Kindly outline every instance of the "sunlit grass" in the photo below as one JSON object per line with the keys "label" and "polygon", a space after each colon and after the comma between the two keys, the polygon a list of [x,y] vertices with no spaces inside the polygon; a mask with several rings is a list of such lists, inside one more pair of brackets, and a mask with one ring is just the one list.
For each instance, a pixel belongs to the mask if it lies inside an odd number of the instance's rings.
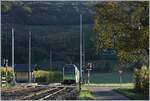
{"label": "sunlit grass", "polygon": [[101,84],[85,84],[86,88],[87,87],[93,86],[98,87],[96,86],[101,87],[111,87],[124,88],[133,88],[134,87],[134,83],[120,83],[122,84],[118,83],[103,83]]}
{"label": "sunlit grass", "polygon": [[94,97],[90,92],[86,86],[81,86],[80,97],[79,95],[80,100],[94,100],[95,98]]}

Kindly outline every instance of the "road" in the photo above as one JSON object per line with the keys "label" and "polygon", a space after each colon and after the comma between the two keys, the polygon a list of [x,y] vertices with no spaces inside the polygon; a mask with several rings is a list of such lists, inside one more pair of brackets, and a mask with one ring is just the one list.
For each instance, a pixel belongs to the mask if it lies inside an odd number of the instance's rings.
{"label": "road", "polygon": [[89,88],[92,94],[96,99],[97,100],[130,100],[128,98],[120,94],[113,91],[111,90],[114,88],[108,87],[91,87]]}

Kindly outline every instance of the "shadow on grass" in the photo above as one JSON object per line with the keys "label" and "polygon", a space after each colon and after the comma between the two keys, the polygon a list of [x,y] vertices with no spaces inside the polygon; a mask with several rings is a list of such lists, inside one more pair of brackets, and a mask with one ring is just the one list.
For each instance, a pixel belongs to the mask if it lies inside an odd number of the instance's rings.
{"label": "shadow on grass", "polygon": [[113,89],[113,91],[115,91],[121,94],[122,94],[132,100],[148,100],[149,98],[149,97],[137,92],[133,89],[129,88],[119,88],[117,89]]}

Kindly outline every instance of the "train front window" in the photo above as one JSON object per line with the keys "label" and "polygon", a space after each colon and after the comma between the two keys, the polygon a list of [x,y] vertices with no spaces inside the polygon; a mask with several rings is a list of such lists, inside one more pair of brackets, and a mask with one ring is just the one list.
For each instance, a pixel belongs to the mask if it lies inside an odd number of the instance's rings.
{"label": "train front window", "polygon": [[75,72],[75,68],[72,66],[65,66],[64,68],[64,72],[67,73],[74,73]]}

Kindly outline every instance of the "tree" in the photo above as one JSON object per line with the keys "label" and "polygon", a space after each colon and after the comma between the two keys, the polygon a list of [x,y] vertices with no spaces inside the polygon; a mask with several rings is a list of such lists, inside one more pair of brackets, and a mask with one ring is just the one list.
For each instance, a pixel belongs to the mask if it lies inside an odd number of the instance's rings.
{"label": "tree", "polygon": [[[96,12],[94,18],[94,25],[93,29],[94,33],[93,38],[97,52],[99,52],[103,50],[104,49],[114,49],[117,53],[118,57],[122,60],[127,61],[139,61],[144,60],[143,57],[147,56],[148,58],[149,51],[148,46],[149,42],[149,32],[148,34],[149,26],[148,22],[149,20],[149,2],[147,1],[136,1],[128,2],[130,1],[118,2],[112,2],[108,1],[110,2],[102,2],[98,4],[95,6]],[[145,59],[146,61],[149,59]]]}

